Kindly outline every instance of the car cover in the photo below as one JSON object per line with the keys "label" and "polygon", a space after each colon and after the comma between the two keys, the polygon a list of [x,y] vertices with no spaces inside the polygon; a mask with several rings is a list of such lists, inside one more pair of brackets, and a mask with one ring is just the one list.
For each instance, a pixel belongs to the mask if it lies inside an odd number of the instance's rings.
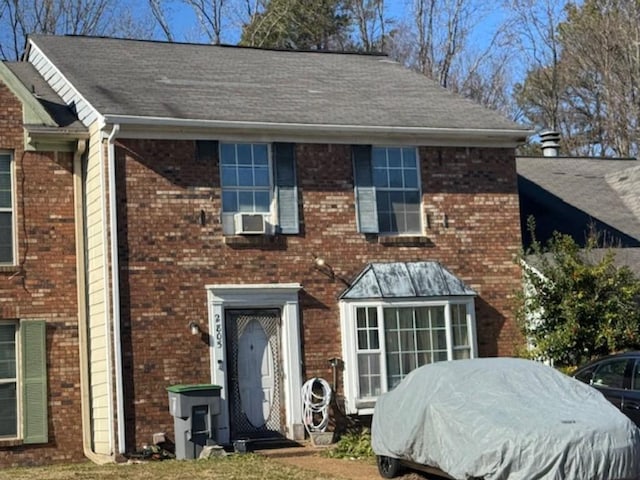
{"label": "car cover", "polygon": [[372,421],[372,448],[377,454],[438,468],[456,479],[482,478],[486,480],[511,479],[533,480],[538,479],[614,480],[640,478],[640,430],[595,389],[541,363],[516,358],[485,358],[435,363],[415,369],[393,390],[378,398]]}

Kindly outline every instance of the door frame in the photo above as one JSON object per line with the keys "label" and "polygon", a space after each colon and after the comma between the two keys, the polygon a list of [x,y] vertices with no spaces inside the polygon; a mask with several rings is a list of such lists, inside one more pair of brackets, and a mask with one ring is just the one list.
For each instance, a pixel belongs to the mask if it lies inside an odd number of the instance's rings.
{"label": "door frame", "polygon": [[227,444],[231,443],[226,350],[225,309],[263,309],[276,308],[281,310],[281,362],[280,369],[283,375],[282,383],[284,396],[286,437],[292,440],[300,440],[304,438],[304,427],[302,423],[301,393],[302,383],[302,364],[298,293],[302,286],[297,283],[281,284],[211,285],[204,286],[207,291],[210,339],[210,359],[211,383],[222,386],[220,415],[216,419],[216,438],[218,443]]}

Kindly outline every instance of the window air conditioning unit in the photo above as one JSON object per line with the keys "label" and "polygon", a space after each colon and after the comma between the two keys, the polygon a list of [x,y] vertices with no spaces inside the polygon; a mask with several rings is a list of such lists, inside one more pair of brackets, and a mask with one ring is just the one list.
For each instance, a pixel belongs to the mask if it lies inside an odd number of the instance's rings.
{"label": "window air conditioning unit", "polygon": [[266,223],[265,216],[261,214],[245,213],[236,213],[234,216],[235,234],[262,234],[266,233]]}

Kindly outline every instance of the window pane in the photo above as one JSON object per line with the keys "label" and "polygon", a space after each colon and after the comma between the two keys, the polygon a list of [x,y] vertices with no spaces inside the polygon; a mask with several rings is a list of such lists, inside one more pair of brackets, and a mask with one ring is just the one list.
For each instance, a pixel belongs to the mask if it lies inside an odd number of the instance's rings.
{"label": "window pane", "polygon": [[389,185],[387,170],[385,169],[373,168],[373,175],[374,185],[377,187],[388,187]]}
{"label": "window pane", "polygon": [[442,350],[446,350],[447,348],[446,337],[446,332],[443,330],[436,330],[433,338],[434,344],[434,348],[437,349]]}
{"label": "window pane", "polygon": [[259,165],[268,165],[268,149],[266,144],[258,144],[254,146],[253,152],[254,158],[254,164]]}
{"label": "window pane", "polygon": [[246,192],[242,191],[238,192],[239,210],[241,212],[254,212],[254,205],[253,192]]}
{"label": "window pane", "polygon": [[374,397],[380,395],[381,391],[380,372],[380,362],[378,354],[358,354],[358,365],[360,397]]}
{"label": "window pane", "polygon": [[255,186],[269,187],[270,185],[269,175],[269,171],[267,167],[256,167],[254,171]]}
{"label": "window pane", "polygon": [[381,168],[385,168],[385,170],[387,166],[386,159],[386,148],[377,148],[373,147],[372,150],[372,162],[374,169]]}
{"label": "window pane", "polygon": [[377,308],[373,307],[368,308],[368,318],[369,326],[372,328],[376,328],[376,330],[378,326],[377,315]]}
{"label": "window pane", "polygon": [[429,328],[429,308],[415,308],[416,324],[417,329],[424,329]]}
{"label": "window pane", "polygon": [[402,148],[403,162],[403,166],[406,168],[414,168],[417,166],[416,155],[416,148]]}
{"label": "window pane", "polygon": [[237,186],[238,184],[237,174],[237,170],[235,166],[222,166],[221,177],[221,183],[223,187],[232,186]]}
{"label": "window pane", "polygon": [[402,165],[401,152],[399,148],[388,148],[387,151],[388,161],[389,167],[394,168],[400,168]]}
{"label": "window pane", "polygon": [[416,341],[417,339],[416,346],[418,351],[424,351],[431,350],[431,334],[429,330],[418,330],[416,334]]}
{"label": "window pane", "polygon": [[445,317],[444,307],[431,307],[431,320],[433,328],[445,328]]}
{"label": "window pane", "polygon": [[415,355],[412,351],[412,353],[408,353],[402,354],[402,372],[405,377],[406,375],[417,367]]}
{"label": "window pane", "polygon": [[364,328],[367,326],[366,319],[366,309],[364,308],[357,308],[356,311],[357,324],[357,328]]}
{"label": "window pane", "polygon": [[403,171],[404,181],[404,187],[406,188],[417,189],[418,187],[418,178],[416,172],[413,170],[405,170]]}
{"label": "window pane", "polygon": [[358,341],[357,348],[361,350],[365,350],[369,349],[367,331],[365,330],[358,330],[357,335]]}
{"label": "window pane", "polygon": [[268,213],[270,210],[270,196],[269,192],[255,192],[255,212]]}
{"label": "window pane", "polygon": [[254,186],[253,168],[249,167],[238,167],[238,186],[245,186],[250,187]]}
{"label": "window pane", "polygon": [[385,333],[385,344],[387,352],[398,352],[400,349],[400,343],[398,333],[396,329],[389,331]]}
{"label": "window pane", "polygon": [[225,191],[222,195],[222,199],[223,211],[229,213],[238,212],[237,192],[233,191]]}
{"label": "window pane", "polygon": [[389,173],[389,186],[392,188],[403,188],[403,171],[399,169],[390,169],[388,173]]}
{"label": "window pane", "polygon": [[14,382],[0,385],[0,436],[13,437],[17,436],[17,407],[16,384],[17,383]]}
{"label": "window pane", "polygon": [[252,165],[253,162],[252,157],[252,148],[251,144],[237,144],[237,161],[239,165]]}
{"label": "window pane", "polygon": [[413,329],[413,308],[403,308],[397,310],[398,314],[399,324],[399,328],[404,329]]}
{"label": "window pane", "polygon": [[15,325],[11,324],[0,325],[0,379],[16,379],[16,356],[15,333]]}
{"label": "window pane", "polygon": [[220,161],[222,165],[236,165],[235,144],[229,144],[222,143],[220,146]]}
{"label": "window pane", "polygon": [[373,330],[369,330],[369,348],[372,349],[378,349],[380,348],[379,343],[378,332],[379,331],[371,329]]}

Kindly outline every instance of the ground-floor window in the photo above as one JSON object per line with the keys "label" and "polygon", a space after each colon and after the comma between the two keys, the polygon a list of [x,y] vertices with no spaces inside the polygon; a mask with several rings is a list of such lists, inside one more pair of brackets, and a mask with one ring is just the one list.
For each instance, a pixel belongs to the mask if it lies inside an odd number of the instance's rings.
{"label": "ground-floor window", "polygon": [[0,441],[8,439],[18,439],[25,443],[46,443],[48,439],[48,412],[46,360],[46,324],[44,320],[36,319],[32,320],[0,320]]}
{"label": "ground-floor window", "polygon": [[352,406],[351,413],[371,408],[379,395],[394,388],[407,374],[416,368],[429,363],[475,357],[475,321],[473,299],[464,302],[458,303],[452,301],[436,302],[351,303],[343,305],[343,347],[345,359],[345,391],[348,403]]}
{"label": "ground-floor window", "polygon": [[17,329],[15,323],[0,323],[0,438],[13,438],[18,436],[18,398],[17,394],[18,390],[17,365],[17,346],[16,337]]}

